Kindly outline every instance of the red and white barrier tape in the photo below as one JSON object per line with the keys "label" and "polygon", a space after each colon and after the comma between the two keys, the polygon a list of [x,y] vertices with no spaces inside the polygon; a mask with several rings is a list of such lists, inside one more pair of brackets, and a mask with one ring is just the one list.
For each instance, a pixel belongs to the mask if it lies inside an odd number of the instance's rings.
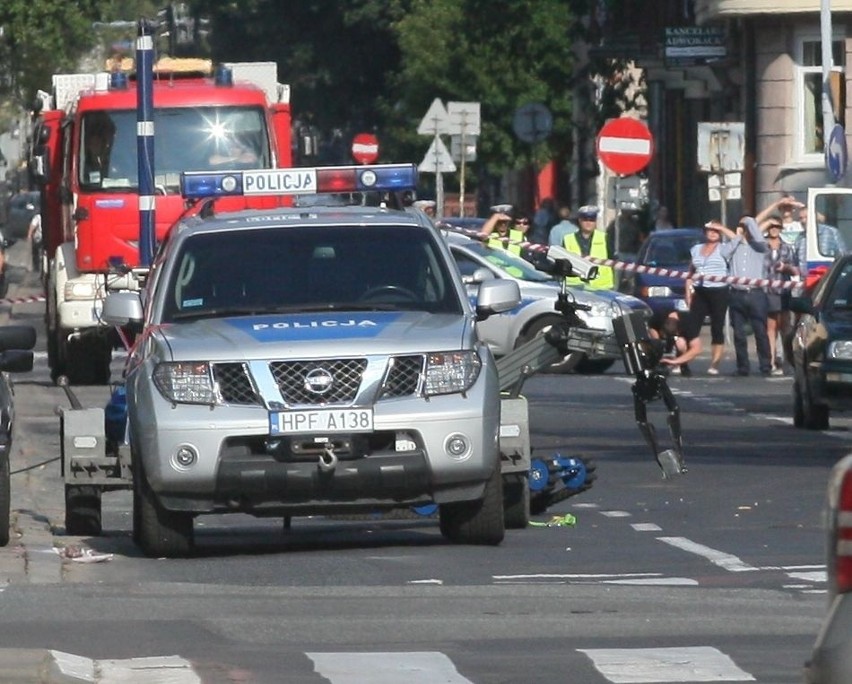
{"label": "red and white barrier tape", "polygon": [[[626,262],[610,259],[602,259],[590,256],[586,258],[592,263],[618,269],[627,272],[646,273],[687,279],[690,273],[681,270],[641,265],[634,262]],[[691,277],[695,281],[722,282],[734,285],[753,287],[767,287],[789,289],[800,286],[800,282],[729,276],[715,276],[709,275],[703,276],[695,274]],[[506,245],[513,245],[532,252],[547,253],[549,246],[530,242],[513,240],[509,238],[448,226],[441,226],[442,229],[463,234],[469,237],[485,242],[497,240]]]}
{"label": "red and white barrier tape", "polygon": [[41,302],[46,301],[46,296],[42,295],[34,295],[32,296],[0,299],[0,304],[13,304],[24,303]]}

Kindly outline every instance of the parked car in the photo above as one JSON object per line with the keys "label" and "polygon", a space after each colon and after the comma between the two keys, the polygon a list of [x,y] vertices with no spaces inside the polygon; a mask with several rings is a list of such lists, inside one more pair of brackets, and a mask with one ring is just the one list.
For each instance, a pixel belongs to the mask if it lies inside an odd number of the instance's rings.
{"label": "parked car", "polygon": [[[508,313],[494,315],[478,324],[480,334],[496,356],[504,355],[561,320],[561,315],[553,308],[562,283],[537,269],[527,261],[503,250],[491,248],[481,241],[456,232],[444,231],[444,235],[470,293],[474,298],[477,283],[483,278],[482,269],[486,269],[492,278],[515,280],[520,287],[522,302]],[[651,309],[635,297],[613,291],[587,289],[571,286],[569,290],[577,302],[589,307],[589,311],[578,311],[579,316],[589,328],[603,330],[614,336],[612,321],[622,310],[644,309],[650,319]],[[574,369],[583,373],[603,373],[621,358],[620,352],[606,358],[583,358]],[[551,367],[549,372],[565,372],[573,366],[573,360],[567,358]]]}
{"label": "parked car", "polygon": [[[687,271],[691,261],[690,248],[703,240],[703,230],[695,228],[678,228],[653,231],[647,238],[638,252],[636,260],[637,266]],[[684,312],[688,308],[685,301],[685,279],[679,276],[635,271],[626,275],[622,290],[646,302],[656,314],[665,315],[675,310]]]}
{"label": "parked car", "polygon": [[804,667],[806,684],[847,684],[852,681],[852,582],[852,549],[848,541],[852,535],[852,462],[852,455],[848,455],[834,466],[829,477],[826,501],[825,522],[827,535],[826,552],[828,587],[827,611],[810,658]]}
{"label": "parked car", "polygon": [[792,335],[790,347],[791,360],[794,370],[793,416],[795,426],[818,430],[828,429],[830,411],[852,410],[852,253],[837,259],[828,272],[819,282],[811,294],[791,298],[790,310],[800,315]]}
{"label": "parked car", "polygon": [[40,193],[36,191],[25,191],[13,194],[9,200],[6,217],[6,224],[3,228],[4,236],[8,239],[21,239],[26,238],[31,220],[34,214],[40,210]]}
{"label": "parked car", "polygon": [[32,326],[24,325],[0,326],[0,546],[6,546],[10,539],[11,500],[10,479],[10,458],[14,421],[14,409],[12,385],[7,373],[28,372],[33,368],[33,350],[36,340],[36,331]]}

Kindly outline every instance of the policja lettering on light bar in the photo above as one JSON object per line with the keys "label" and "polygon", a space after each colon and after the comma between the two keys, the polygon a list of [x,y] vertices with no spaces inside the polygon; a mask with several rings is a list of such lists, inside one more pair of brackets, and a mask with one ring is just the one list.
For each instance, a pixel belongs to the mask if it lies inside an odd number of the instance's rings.
{"label": "policja lettering on light bar", "polygon": [[311,194],[316,193],[317,187],[316,169],[277,169],[273,170],[243,171],[243,195],[279,193],[285,194],[298,193]]}

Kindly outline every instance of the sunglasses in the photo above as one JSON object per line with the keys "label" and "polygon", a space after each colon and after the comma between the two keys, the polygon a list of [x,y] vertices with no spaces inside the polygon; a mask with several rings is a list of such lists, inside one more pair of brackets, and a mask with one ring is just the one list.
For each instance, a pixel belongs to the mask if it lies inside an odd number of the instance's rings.
{"label": "sunglasses", "polygon": [[781,229],[782,227],[782,225],[777,223],[772,223],[772,224],[767,225],[768,229]]}

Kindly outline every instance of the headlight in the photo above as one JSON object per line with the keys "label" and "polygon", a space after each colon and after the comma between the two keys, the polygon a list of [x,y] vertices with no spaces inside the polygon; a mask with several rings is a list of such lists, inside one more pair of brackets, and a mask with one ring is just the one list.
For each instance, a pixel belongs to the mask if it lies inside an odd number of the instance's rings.
{"label": "headlight", "polygon": [[218,403],[217,395],[212,377],[209,362],[165,362],[160,364],[154,369],[153,380],[158,390],[165,399],[174,403],[205,404],[210,405]]}
{"label": "headlight", "polygon": [[64,287],[64,295],[65,301],[82,300],[90,300],[95,299],[96,295],[95,285],[90,282],[67,282]]}
{"label": "headlight", "polygon": [[612,302],[607,300],[600,300],[596,299],[589,303],[584,303],[591,307],[588,311],[577,311],[578,315],[582,318],[584,315],[590,318],[608,318],[612,316]]}
{"label": "headlight", "polygon": [[641,289],[644,297],[670,297],[674,294],[671,288],[666,286],[649,286]]}
{"label": "headlight", "polygon": [[431,353],[427,355],[425,390],[427,396],[465,392],[475,383],[481,369],[481,362],[477,354],[473,351],[455,351],[453,352]]}
{"label": "headlight", "polygon": [[828,358],[843,360],[852,360],[852,340],[844,340],[840,341],[831,342],[828,347],[827,354]]}

